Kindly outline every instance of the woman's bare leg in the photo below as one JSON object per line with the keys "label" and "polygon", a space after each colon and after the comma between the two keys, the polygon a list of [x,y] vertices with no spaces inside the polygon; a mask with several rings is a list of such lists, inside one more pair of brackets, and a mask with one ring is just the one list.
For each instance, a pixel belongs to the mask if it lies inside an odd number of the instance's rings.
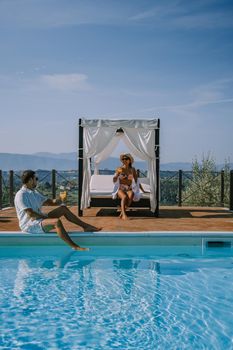
{"label": "woman's bare leg", "polygon": [[128,198],[126,193],[121,190],[118,191],[118,196],[121,200],[121,213],[120,217],[124,220],[128,219],[127,218],[126,211],[125,211],[127,200]]}
{"label": "woman's bare leg", "polygon": [[127,203],[128,208],[132,203],[133,198],[134,196],[134,192],[130,190],[131,191],[127,191],[128,200]]}

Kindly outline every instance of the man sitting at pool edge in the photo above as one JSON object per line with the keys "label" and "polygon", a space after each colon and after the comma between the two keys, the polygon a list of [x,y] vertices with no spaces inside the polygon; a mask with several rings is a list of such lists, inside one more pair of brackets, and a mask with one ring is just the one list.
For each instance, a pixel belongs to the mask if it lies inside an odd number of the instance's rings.
{"label": "man sitting at pool edge", "polygon": [[46,197],[39,193],[36,189],[38,179],[35,172],[31,170],[25,170],[22,175],[21,178],[23,185],[20,190],[16,193],[15,200],[15,206],[20,228],[23,232],[30,233],[48,233],[54,229],[60,238],[75,250],[90,250],[87,248],[83,248],[74,243],[66,231],[60,218],[63,216],[69,221],[83,228],[83,231],[87,232],[100,231],[101,229],[86,223],[75,215],[64,205],[58,207],[46,214],[41,211],[42,205],[56,206],[60,204],[60,200],[53,200]]}

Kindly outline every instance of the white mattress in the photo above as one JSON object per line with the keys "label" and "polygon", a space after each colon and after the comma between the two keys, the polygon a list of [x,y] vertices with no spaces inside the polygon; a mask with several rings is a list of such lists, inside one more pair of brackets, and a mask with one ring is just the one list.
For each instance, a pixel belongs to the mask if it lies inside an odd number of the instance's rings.
{"label": "white mattress", "polygon": [[[92,198],[105,197],[111,197],[112,195],[114,185],[113,180],[113,175],[92,175],[90,185],[90,190],[91,196]],[[149,179],[147,178],[140,178],[140,182],[142,185],[144,190],[150,192]],[[149,198],[150,194],[151,193],[142,193],[142,198]]]}

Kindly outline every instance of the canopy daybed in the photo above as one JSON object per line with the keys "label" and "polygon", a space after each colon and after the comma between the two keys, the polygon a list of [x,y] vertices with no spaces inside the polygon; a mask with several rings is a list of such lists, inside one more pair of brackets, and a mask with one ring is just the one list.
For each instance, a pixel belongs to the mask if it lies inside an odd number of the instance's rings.
{"label": "canopy daybed", "polygon": [[[143,186],[148,186],[151,193],[143,195],[139,202],[133,204],[133,206],[142,207],[149,206],[154,215],[158,217],[159,211],[159,141],[160,119],[147,120],[143,119],[127,120],[88,119],[79,119],[79,139],[78,162],[79,167],[78,172],[78,201],[79,215],[83,216],[83,209],[93,206],[104,207],[111,207],[116,205],[111,197],[112,190],[110,184],[109,175],[98,175],[98,167],[99,163],[110,156],[120,139],[123,139],[128,148],[133,155],[148,162],[148,174],[146,179],[140,179]],[[94,159],[94,175],[91,176],[91,159]],[[98,176],[105,176],[104,181],[98,180]],[[98,189],[98,182],[100,186]]]}

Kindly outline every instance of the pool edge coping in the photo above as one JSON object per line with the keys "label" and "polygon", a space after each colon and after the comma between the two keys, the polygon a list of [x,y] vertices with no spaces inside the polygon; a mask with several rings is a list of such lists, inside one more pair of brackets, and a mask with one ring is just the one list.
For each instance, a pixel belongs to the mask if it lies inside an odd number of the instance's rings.
{"label": "pool edge coping", "polygon": [[[217,236],[219,237],[228,236],[233,238],[233,231],[151,231],[143,232],[139,231],[133,232],[129,231],[119,232],[111,232],[107,231],[95,232],[82,232],[70,231],[71,237],[107,237],[138,237],[195,237],[202,237]],[[2,237],[34,237],[40,238],[49,237],[57,237],[57,233],[49,233],[37,234],[23,233],[20,231],[0,231],[0,241]]]}

